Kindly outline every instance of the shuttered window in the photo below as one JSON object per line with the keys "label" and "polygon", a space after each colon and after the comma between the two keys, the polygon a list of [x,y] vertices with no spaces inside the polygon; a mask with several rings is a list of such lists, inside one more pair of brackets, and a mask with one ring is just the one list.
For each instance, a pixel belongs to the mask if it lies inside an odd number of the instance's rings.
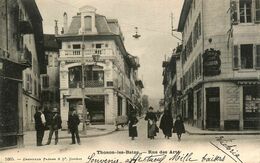
{"label": "shuttered window", "polygon": [[255,22],[256,22],[260,23],[260,0],[255,0]]}
{"label": "shuttered window", "polygon": [[236,1],[234,0],[232,0],[231,3],[230,11],[231,15],[231,20],[232,24],[238,24],[238,13],[237,10],[238,12],[237,7],[238,6]]}
{"label": "shuttered window", "polygon": [[256,45],[256,68],[258,68],[259,70],[260,66],[260,45]]}
{"label": "shuttered window", "polygon": [[239,63],[238,49],[238,46],[236,45],[234,45],[233,52],[233,67],[234,69],[238,69]]}

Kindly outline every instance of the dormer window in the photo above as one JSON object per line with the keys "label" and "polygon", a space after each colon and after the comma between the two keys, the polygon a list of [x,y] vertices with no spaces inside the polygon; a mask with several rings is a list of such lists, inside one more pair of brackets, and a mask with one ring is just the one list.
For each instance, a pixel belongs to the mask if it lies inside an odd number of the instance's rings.
{"label": "dormer window", "polygon": [[85,31],[91,31],[92,29],[92,21],[91,16],[85,16],[84,19]]}

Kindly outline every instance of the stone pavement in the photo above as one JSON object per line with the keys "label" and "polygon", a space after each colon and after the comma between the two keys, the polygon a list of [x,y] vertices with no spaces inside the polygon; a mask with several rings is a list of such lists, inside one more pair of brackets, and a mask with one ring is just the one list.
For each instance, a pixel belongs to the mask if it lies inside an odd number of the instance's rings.
{"label": "stone pavement", "polygon": [[185,123],[185,128],[186,132],[190,135],[260,135],[260,130],[251,130],[235,131],[227,131],[211,130],[203,130],[199,128],[193,126],[189,124]]}
{"label": "stone pavement", "polygon": [[[82,134],[82,126],[79,126],[79,132],[80,138],[96,137],[111,134],[114,132],[116,132],[116,128],[115,125],[89,125],[88,127],[87,125],[86,135]],[[36,132],[34,131],[25,131],[24,134],[24,142],[25,146],[35,145],[36,143]],[[59,139],[71,139],[71,135],[68,130],[59,130],[58,135],[59,133]],[[44,134],[43,143],[44,144],[46,143],[49,135],[49,130],[46,130]],[[55,134],[53,134],[52,139],[52,145],[54,142]],[[122,128],[119,128],[119,130],[122,130]],[[124,127],[127,128],[127,127],[128,126]]]}

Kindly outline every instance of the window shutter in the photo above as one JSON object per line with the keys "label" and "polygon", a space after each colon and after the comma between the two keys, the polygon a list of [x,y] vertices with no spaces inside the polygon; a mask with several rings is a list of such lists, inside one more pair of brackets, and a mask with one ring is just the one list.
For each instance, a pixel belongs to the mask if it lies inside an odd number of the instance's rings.
{"label": "window shutter", "polygon": [[260,45],[256,45],[256,68],[259,69],[260,69]]}
{"label": "window shutter", "polygon": [[238,49],[238,45],[234,45],[233,52],[233,69],[238,69],[239,63]]}
{"label": "window shutter", "polygon": [[231,21],[231,22],[233,25],[238,24],[238,5],[236,1],[237,0],[232,0],[230,6]]}
{"label": "window shutter", "polygon": [[256,23],[260,23],[260,0],[255,0],[255,21]]}

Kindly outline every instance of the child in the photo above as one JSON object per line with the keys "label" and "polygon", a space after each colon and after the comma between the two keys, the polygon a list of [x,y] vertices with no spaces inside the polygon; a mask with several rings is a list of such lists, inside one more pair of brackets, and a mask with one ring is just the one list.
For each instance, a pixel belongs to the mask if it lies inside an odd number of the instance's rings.
{"label": "child", "polygon": [[183,133],[185,133],[185,129],[182,119],[183,118],[179,115],[178,115],[174,124],[174,132],[176,132],[177,133],[178,141],[182,140],[181,139],[182,132]]}

